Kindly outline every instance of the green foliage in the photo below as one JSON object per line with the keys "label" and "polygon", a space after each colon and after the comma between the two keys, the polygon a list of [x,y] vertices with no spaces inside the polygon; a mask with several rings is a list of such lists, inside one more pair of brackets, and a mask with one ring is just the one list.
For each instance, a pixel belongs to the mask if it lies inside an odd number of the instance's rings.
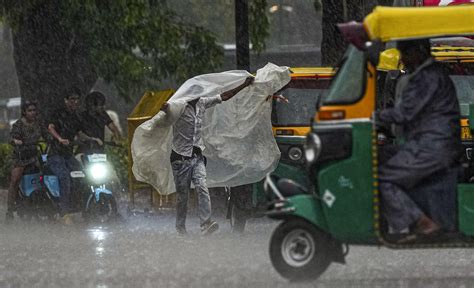
{"label": "green foliage", "polygon": [[[230,43],[235,42],[235,0],[185,0],[181,1],[170,1],[169,4],[173,11],[186,13],[187,21],[211,29],[218,37],[221,42]],[[270,25],[267,13],[267,0],[248,0],[249,10],[249,26],[250,40],[253,45],[253,50],[260,54],[265,48],[265,41],[269,35]],[[204,9],[204,7],[212,7],[212,9]]]}
{"label": "green foliage", "polygon": [[249,5],[249,23],[250,40],[253,45],[253,49],[258,53],[262,52],[265,48],[265,40],[270,34],[270,25],[268,17],[266,13],[267,1],[265,0],[250,0]]}
{"label": "green foliage", "polygon": [[106,146],[106,152],[108,159],[113,166],[120,180],[122,187],[128,187],[128,162],[127,141],[123,141],[119,146]]}
{"label": "green foliage", "polygon": [[0,143],[0,187],[5,188],[8,186],[8,180],[10,175],[11,167],[11,159],[12,147],[10,144],[4,143]]}
{"label": "green foliage", "polygon": [[[26,21],[40,21],[46,17],[53,17],[58,18],[59,31],[70,37],[69,41],[72,47],[77,46],[85,49],[89,60],[98,76],[102,77],[109,82],[113,82],[124,96],[129,95],[137,89],[154,89],[157,81],[169,77],[173,77],[179,81],[194,75],[212,71],[220,66],[223,56],[223,51],[216,43],[214,35],[201,27],[185,22],[163,4],[164,1],[150,0],[116,0],[112,1],[94,0],[2,0],[0,4],[0,11],[12,27],[18,28]],[[39,10],[45,15],[37,15]]]}

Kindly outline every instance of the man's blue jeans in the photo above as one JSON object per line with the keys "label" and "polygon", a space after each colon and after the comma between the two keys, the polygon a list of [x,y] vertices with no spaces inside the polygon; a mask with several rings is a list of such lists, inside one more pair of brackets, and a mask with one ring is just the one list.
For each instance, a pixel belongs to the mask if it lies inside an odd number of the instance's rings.
{"label": "man's blue jeans", "polygon": [[176,226],[177,230],[184,230],[185,226],[187,211],[187,205],[191,182],[194,184],[195,190],[198,196],[198,205],[200,221],[201,226],[209,222],[211,217],[211,204],[210,197],[206,182],[206,169],[203,155],[196,155],[189,159],[183,160],[176,160],[171,163],[177,194],[177,209]]}
{"label": "man's blue jeans", "polygon": [[59,201],[60,211],[62,215],[72,212],[72,207],[70,202],[71,188],[71,183],[70,172],[77,168],[79,164],[80,165],[73,155],[52,155],[48,157],[47,162],[49,167],[52,171],[59,179],[60,191],[60,197]]}

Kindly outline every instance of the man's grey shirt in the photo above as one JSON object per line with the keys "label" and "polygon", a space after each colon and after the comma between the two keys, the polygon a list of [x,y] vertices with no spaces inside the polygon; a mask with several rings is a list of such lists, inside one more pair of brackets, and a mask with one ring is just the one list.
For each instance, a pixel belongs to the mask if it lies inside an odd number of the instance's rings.
{"label": "man's grey shirt", "polygon": [[186,104],[183,113],[173,126],[173,132],[172,149],[179,154],[188,157],[192,157],[193,146],[199,147],[203,152],[205,148],[202,139],[202,121],[206,109],[222,102],[222,99],[220,95],[215,95],[217,96],[205,97],[200,98],[196,105],[196,112],[190,104]]}

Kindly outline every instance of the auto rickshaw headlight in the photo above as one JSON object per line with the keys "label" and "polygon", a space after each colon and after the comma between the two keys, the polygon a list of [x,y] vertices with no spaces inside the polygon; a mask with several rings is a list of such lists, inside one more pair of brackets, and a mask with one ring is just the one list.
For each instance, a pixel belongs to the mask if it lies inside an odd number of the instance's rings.
{"label": "auto rickshaw headlight", "polygon": [[305,157],[308,164],[313,164],[318,158],[321,151],[321,141],[317,134],[313,133],[309,133],[306,139],[306,142],[304,147],[305,151]]}
{"label": "auto rickshaw headlight", "polygon": [[302,148],[294,146],[288,150],[288,156],[291,160],[296,161],[300,160],[302,158],[303,154]]}

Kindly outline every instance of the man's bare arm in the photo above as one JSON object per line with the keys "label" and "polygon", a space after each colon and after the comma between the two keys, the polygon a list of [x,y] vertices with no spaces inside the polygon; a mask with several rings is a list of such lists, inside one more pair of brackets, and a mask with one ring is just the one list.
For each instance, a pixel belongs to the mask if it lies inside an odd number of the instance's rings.
{"label": "man's bare arm", "polygon": [[230,99],[236,95],[239,92],[246,87],[250,85],[254,82],[254,77],[250,76],[246,78],[244,83],[239,86],[235,88],[222,93],[220,96],[221,96],[222,101],[226,101]]}
{"label": "man's bare arm", "polygon": [[54,138],[63,145],[69,145],[70,143],[68,139],[63,139],[56,130],[54,124],[49,124],[48,127],[48,131],[53,137]]}

